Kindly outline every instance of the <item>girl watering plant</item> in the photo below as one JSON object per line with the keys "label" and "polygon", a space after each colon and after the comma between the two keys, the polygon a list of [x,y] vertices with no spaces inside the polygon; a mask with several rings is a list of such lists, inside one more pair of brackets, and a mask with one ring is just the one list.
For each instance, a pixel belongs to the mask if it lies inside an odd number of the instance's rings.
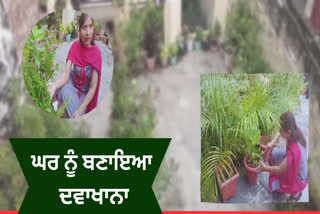
{"label": "girl watering plant", "polygon": [[86,14],[82,13],[78,20],[79,34],[79,40],[74,42],[71,47],[67,56],[65,70],[61,77],[55,82],[49,82],[47,85],[51,98],[57,91],[57,97],[59,101],[64,102],[69,99],[69,101],[66,107],[66,113],[65,117],[69,117],[75,118],[89,112],[96,107],[99,90],[102,60],[100,51],[98,47],[94,42],[94,20]]}
{"label": "girl watering plant", "polygon": [[[258,169],[258,172],[266,171],[270,173],[269,178],[269,190],[289,194],[288,202],[295,202],[299,200],[302,196],[302,192],[308,183],[307,168],[307,164],[306,141],[300,129],[296,124],[295,118],[292,112],[286,112],[280,118],[281,122],[281,126],[279,134],[267,145],[268,149],[272,149],[270,157],[269,166],[265,165],[262,161]],[[287,143],[286,150],[283,150],[274,145],[278,140],[280,136],[286,139]]]}

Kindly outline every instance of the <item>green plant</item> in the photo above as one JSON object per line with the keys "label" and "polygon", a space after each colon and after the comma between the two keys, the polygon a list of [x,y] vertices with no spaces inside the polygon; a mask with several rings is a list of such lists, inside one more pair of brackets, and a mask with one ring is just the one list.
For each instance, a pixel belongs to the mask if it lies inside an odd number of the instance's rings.
{"label": "green plant", "polygon": [[195,40],[199,41],[203,41],[204,40],[203,29],[202,28],[198,26],[196,29],[196,33]]}
{"label": "green plant", "polygon": [[117,37],[120,38],[131,38],[129,39],[117,42],[117,46],[123,48],[124,50],[118,53],[126,53],[126,57],[120,57],[125,60],[126,60],[129,66],[132,67],[136,67],[134,66],[137,62],[144,61],[141,58],[142,44],[144,36],[144,19],[145,15],[143,12],[136,10],[138,9],[133,9],[130,14],[130,18],[127,23],[122,23],[118,24]]}
{"label": "green plant", "polygon": [[279,131],[281,114],[289,110],[289,104],[292,110],[299,104],[298,100],[300,95],[300,89],[303,85],[302,74],[266,74],[263,81],[262,75],[235,74],[237,75],[211,74],[201,75],[201,149],[203,153],[213,146],[217,146],[223,150],[230,150],[239,158],[243,156],[246,152],[246,145],[249,140],[250,132],[254,130],[259,130],[262,135],[273,136],[275,132]]}
{"label": "green plant", "polygon": [[163,46],[161,50],[161,52],[160,56],[161,60],[165,60],[164,61],[168,59],[169,57],[170,52],[169,51],[169,47],[165,46]]}
{"label": "green plant", "polygon": [[208,152],[202,155],[201,162],[201,201],[208,202],[206,201],[213,202],[219,202],[218,180],[217,176],[223,176],[224,179],[227,179],[227,177],[231,177],[233,171],[231,163],[234,156],[231,151],[223,151],[217,147],[212,147]]}
{"label": "green plant", "polygon": [[25,194],[27,190],[27,185],[20,167],[8,140],[3,140],[5,141],[1,141],[0,150],[0,191],[0,210],[18,210],[23,200]]}
{"label": "green plant", "polygon": [[177,56],[179,49],[179,47],[177,43],[176,42],[172,44],[171,44],[169,48],[169,53],[170,57],[174,57]]}
{"label": "green plant", "polygon": [[247,146],[246,151],[249,156],[248,160],[248,164],[252,167],[257,167],[259,163],[259,162],[262,158],[262,153],[260,149],[259,150],[259,145],[260,131],[258,130],[247,130],[247,132],[246,134],[248,135]]}
{"label": "green plant", "polygon": [[148,2],[145,10],[144,27],[144,47],[147,52],[147,56],[150,57],[154,57],[159,51],[158,52],[158,47],[160,42],[161,34],[158,30],[162,28],[163,24],[163,20],[162,11],[156,8],[154,4],[152,2]]}
{"label": "green plant", "polygon": [[218,42],[221,35],[221,26],[219,21],[217,19],[214,24],[209,30],[208,41],[211,43],[216,43]]}
{"label": "green plant", "polygon": [[66,27],[66,32],[67,34],[71,34],[72,33],[74,28],[72,24],[73,23],[69,23]]}
{"label": "green plant", "polygon": [[233,54],[235,61],[236,65],[240,71],[247,73],[268,73],[272,72],[271,67],[264,58],[263,53],[263,49],[259,40],[259,34],[262,30],[262,26],[254,14],[250,9],[249,5],[248,0],[240,0],[232,4],[231,8],[227,15],[226,22],[226,35],[227,39],[233,47]]}
{"label": "green plant", "polygon": [[22,70],[26,88],[34,101],[37,105],[45,111],[54,115],[57,115],[53,108],[48,90],[47,89],[47,82],[51,77],[54,72],[58,70],[59,67],[58,64],[54,64],[55,60],[55,56],[56,50],[61,43],[61,40],[59,36],[59,32],[54,25],[48,27],[35,25],[32,31],[29,35],[25,44],[23,51],[23,59]]}
{"label": "green plant", "polygon": [[94,29],[96,34],[100,34],[101,28],[100,24],[96,22],[94,22]]}

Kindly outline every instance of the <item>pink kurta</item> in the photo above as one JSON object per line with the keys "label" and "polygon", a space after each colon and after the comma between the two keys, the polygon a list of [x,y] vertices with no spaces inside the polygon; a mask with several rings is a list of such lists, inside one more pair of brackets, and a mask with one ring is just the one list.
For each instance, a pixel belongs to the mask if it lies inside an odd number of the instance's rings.
{"label": "pink kurta", "polygon": [[269,190],[272,191],[272,183],[278,179],[280,180],[280,188],[276,190],[276,191],[288,194],[295,194],[302,191],[306,186],[308,183],[308,176],[303,184],[298,178],[299,166],[301,158],[301,151],[299,146],[297,142],[291,142],[287,139],[287,149],[286,149],[288,165],[288,170],[282,174],[271,174],[270,172],[269,179]]}

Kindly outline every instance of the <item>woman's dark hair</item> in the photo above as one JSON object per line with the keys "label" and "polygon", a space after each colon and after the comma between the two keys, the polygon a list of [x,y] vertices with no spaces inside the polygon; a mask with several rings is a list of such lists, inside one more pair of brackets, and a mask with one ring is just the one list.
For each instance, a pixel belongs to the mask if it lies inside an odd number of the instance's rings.
{"label": "woman's dark hair", "polygon": [[292,112],[288,111],[288,112],[283,113],[280,118],[281,122],[281,128],[286,132],[290,131],[291,132],[290,139],[294,142],[298,142],[305,147],[306,147],[306,141],[304,136],[300,129],[296,124],[295,118]]}
{"label": "woman's dark hair", "polygon": [[[92,22],[93,25],[94,23],[94,19],[85,13],[83,13],[79,16],[78,21],[78,29],[80,33],[80,30],[83,25],[88,18],[90,18]],[[93,37],[92,35],[91,45],[95,45],[94,39],[95,33],[95,29],[94,27]],[[81,40],[80,41],[82,44]]]}

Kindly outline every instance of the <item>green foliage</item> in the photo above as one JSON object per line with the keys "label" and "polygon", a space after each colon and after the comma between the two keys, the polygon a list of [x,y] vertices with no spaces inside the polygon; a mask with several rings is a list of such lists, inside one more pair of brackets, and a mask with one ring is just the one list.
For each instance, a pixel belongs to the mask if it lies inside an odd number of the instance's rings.
{"label": "green foliage", "polygon": [[168,160],[170,161],[163,161],[158,172],[154,182],[153,185],[153,189],[156,196],[158,200],[162,198],[163,198],[164,194],[167,189],[167,187],[171,184],[170,177],[178,168],[177,164],[175,163],[173,159]]}
{"label": "green foliage", "polygon": [[172,44],[171,44],[169,48],[169,55],[170,57],[174,57],[177,56],[179,49],[178,43],[176,42]]}
{"label": "green foliage", "polygon": [[73,30],[74,32],[74,27],[72,23],[69,23],[66,27],[66,33],[68,34],[72,34]]}
{"label": "green foliage", "polygon": [[[12,106],[14,126],[15,133],[13,133],[14,137],[33,138],[63,138],[76,137],[87,138],[89,135],[89,128],[84,124],[71,124],[70,120],[63,120],[51,115],[36,107],[28,102],[24,104],[20,105],[20,96],[18,88],[19,83],[16,79],[11,82],[9,92],[9,98],[12,103]],[[18,210],[23,200],[27,187],[24,177],[19,165],[8,141],[0,141],[0,210]]]}
{"label": "green foliage", "polygon": [[197,26],[196,31],[196,35],[195,40],[199,41],[203,41],[204,40],[203,29],[201,27]]}
{"label": "green foliage", "polygon": [[259,34],[262,29],[262,27],[255,15],[251,12],[249,7],[248,0],[239,0],[234,3],[231,8],[227,15],[226,22],[226,33],[227,39],[231,44],[233,48],[233,54],[235,61],[236,65],[240,71],[247,73],[271,73],[271,68],[264,58],[263,54],[263,50],[261,45],[259,41]]}
{"label": "green foliage", "polygon": [[[47,82],[51,77],[54,72],[58,70],[58,64],[54,64],[55,60],[55,56],[56,50],[61,43],[61,36],[62,36],[56,26],[58,26],[60,30],[64,28],[59,21],[60,19],[54,21],[60,24],[48,26],[39,24],[34,27],[32,31],[29,35],[25,44],[23,51],[23,62],[22,66],[23,76],[26,88],[34,102],[38,106],[45,111],[54,115],[59,115],[54,110],[51,101],[49,92],[47,89]],[[61,108],[60,112],[64,110]]]}
{"label": "green foliage", "polygon": [[251,130],[247,133],[249,134],[247,144],[246,153],[249,155],[248,162],[250,166],[254,167],[258,166],[260,159],[261,161],[262,156],[262,152],[259,148],[259,144],[260,132],[259,130]]}
{"label": "green foliage", "polygon": [[136,93],[137,94],[135,82],[130,80],[129,72],[127,67],[120,65],[114,68],[118,75],[114,78],[112,83],[114,94],[112,117],[113,118],[112,127],[109,133],[111,137],[152,137],[153,133],[153,128],[155,124],[155,119],[154,110],[150,101],[150,91],[140,97],[141,101],[140,103],[137,103],[136,98]]}
{"label": "green foliage", "polygon": [[219,202],[218,193],[219,188],[218,183],[218,176],[225,179],[221,179],[226,181],[225,174],[229,179],[232,175],[233,170],[231,164],[233,155],[231,151],[223,151],[217,147],[213,147],[203,155],[201,159],[201,201],[206,202]]}
{"label": "green foliage", "polygon": [[99,23],[95,22],[94,23],[94,29],[97,34],[99,34],[101,30],[101,27]]}
{"label": "green foliage", "polygon": [[18,210],[23,200],[27,187],[23,174],[14,154],[8,141],[2,141],[0,144],[0,202],[0,210]]}
{"label": "green foliage", "polygon": [[40,115],[38,110],[36,108],[29,104],[24,104],[17,111],[15,120],[17,127],[19,131],[19,137],[27,137],[44,138],[46,133],[46,129],[44,125],[44,118]]}
{"label": "green foliage", "polygon": [[[208,152],[212,151],[212,147],[217,148],[223,152],[228,151],[232,152],[236,157],[236,159],[241,160],[245,154],[249,154],[249,165],[256,166],[261,157],[261,152],[258,145],[260,135],[272,136],[279,131],[280,123],[280,116],[288,110],[292,110],[300,104],[299,99],[301,90],[304,86],[303,79],[303,74],[270,74],[258,75],[238,74],[234,75],[218,74],[205,74],[201,76],[201,157],[205,159]],[[208,189],[209,185],[200,191],[207,191],[214,195],[214,189]],[[215,196],[210,197],[213,201],[218,197],[216,193]],[[207,193],[204,197],[208,197]],[[207,201],[207,198],[202,199]]]}
{"label": "green foliage", "polygon": [[131,39],[124,40],[122,45],[123,45],[125,49],[124,51],[126,54],[126,58],[129,65],[131,65],[136,62],[139,61],[144,61],[141,58],[142,43],[144,35],[144,13],[140,13],[140,11],[134,10],[132,10],[128,23],[123,23],[118,26],[118,33],[120,38],[124,38],[127,37]]}
{"label": "green foliage", "polygon": [[163,60],[167,60],[169,58],[170,52],[169,47],[165,46],[163,46],[161,50],[160,58]]}
{"label": "green foliage", "polygon": [[208,40],[210,43],[217,42],[219,39],[221,35],[221,25],[219,21],[217,20],[219,19],[217,19],[214,24],[209,30]]}
{"label": "green foliage", "polygon": [[153,2],[154,1],[147,2],[147,6],[144,10],[145,15],[144,20],[144,47],[147,52],[148,57],[151,57],[156,56],[157,53],[159,53],[159,46],[162,35],[161,30],[163,26],[163,17],[162,12],[160,9],[156,8]]}

